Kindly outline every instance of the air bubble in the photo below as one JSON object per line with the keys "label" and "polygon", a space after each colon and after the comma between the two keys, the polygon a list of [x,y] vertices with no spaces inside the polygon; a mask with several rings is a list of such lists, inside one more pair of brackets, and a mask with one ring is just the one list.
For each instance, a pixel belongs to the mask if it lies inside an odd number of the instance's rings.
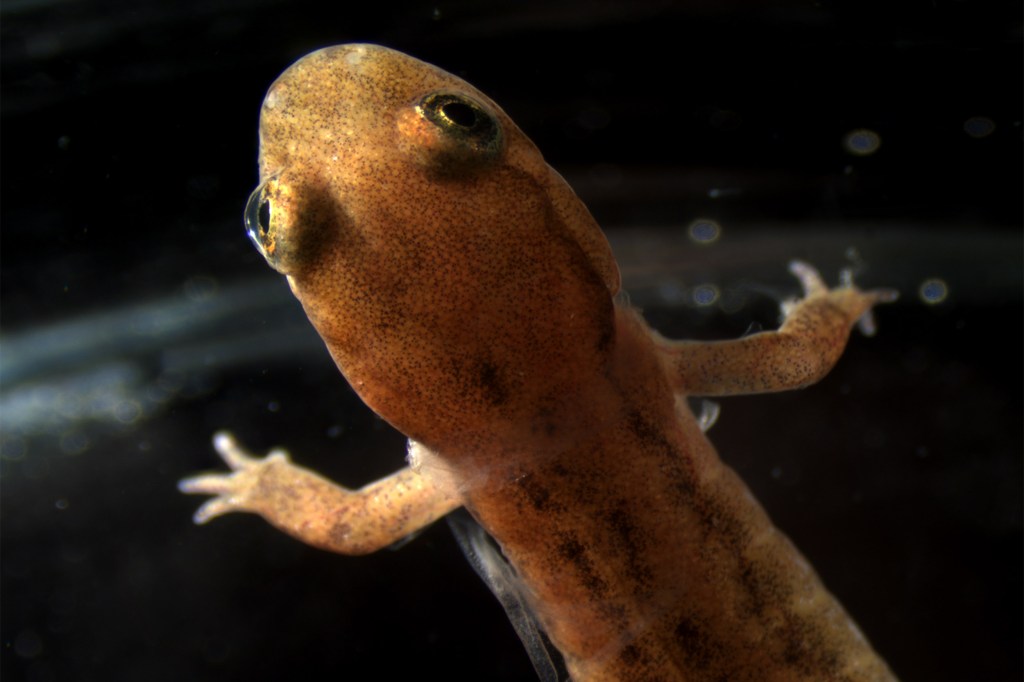
{"label": "air bubble", "polygon": [[879,148],[881,144],[881,138],[876,132],[868,129],[857,129],[849,132],[843,137],[843,146],[845,150],[851,154],[858,156],[868,156],[875,153]]}
{"label": "air bubble", "polygon": [[137,401],[131,400],[125,400],[118,403],[113,409],[113,414],[116,420],[123,424],[131,424],[136,422],[142,415],[142,407]]}
{"label": "air bubble", "polygon": [[696,243],[703,245],[708,245],[713,243],[718,240],[721,234],[721,227],[719,223],[713,220],[704,218],[699,218],[690,223],[688,230],[689,238]]}
{"label": "air bubble", "polygon": [[702,307],[710,306],[714,304],[718,301],[720,294],[719,288],[712,284],[703,284],[695,287],[692,292],[692,297],[695,304]]}
{"label": "air bubble", "polygon": [[931,278],[922,282],[918,290],[919,296],[924,303],[931,305],[942,303],[948,296],[948,286],[942,279],[936,278]]}
{"label": "air bubble", "polygon": [[993,120],[987,117],[982,116],[970,117],[965,121],[963,127],[966,134],[973,138],[980,139],[988,136],[994,132],[995,128],[995,124]]}

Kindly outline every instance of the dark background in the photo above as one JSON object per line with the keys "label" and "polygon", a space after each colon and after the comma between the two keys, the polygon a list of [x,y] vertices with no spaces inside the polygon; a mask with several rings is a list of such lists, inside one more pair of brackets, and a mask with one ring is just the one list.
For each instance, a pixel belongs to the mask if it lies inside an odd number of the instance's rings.
{"label": "dark background", "polygon": [[[352,559],[303,547],[252,517],[231,516],[197,529],[188,519],[200,500],[178,495],[174,482],[195,470],[217,467],[208,437],[227,427],[256,450],[286,444],[300,461],[354,487],[402,466],[403,439],[363,407],[336,372],[283,283],[250,246],[241,229],[241,209],[256,180],[256,117],[265,88],[291,61],[316,48],[345,41],[380,41],[464,76],[500,102],[579,192],[612,237],[632,299],[668,335],[718,339],[775,323],[777,301],[797,291],[784,266],[793,257],[809,259],[829,276],[853,260],[865,286],[898,286],[904,297],[879,312],[880,335],[855,338],[837,370],[817,387],[791,394],[727,399],[711,437],[904,680],[1021,680],[1021,186],[1021,22],[1019,2],[834,3],[626,2],[47,2],[8,0],[2,5],[2,336],[0,340],[2,503],[2,675],[6,681],[282,679],[396,679],[436,673],[450,679],[530,679],[530,666],[502,612],[463,559],[443,522],[399,549]],[[698,216],[717,220],[723,229],[719,242],[701,248],[686,238],[686,226]],[[842,146],[844,134],[869,128],[882,139],[877,153],[857,157]],[[722,305],[701,308],[691,303],[694,286],[709,283],[723,291]],[[946,282],[947,299],[926,305],[917,290],[930,277]]]}

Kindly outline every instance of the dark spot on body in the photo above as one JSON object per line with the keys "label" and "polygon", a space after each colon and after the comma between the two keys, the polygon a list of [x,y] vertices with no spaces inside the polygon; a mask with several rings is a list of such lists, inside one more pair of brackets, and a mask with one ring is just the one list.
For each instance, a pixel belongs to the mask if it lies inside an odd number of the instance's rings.
{"label": "dark spot on body", "polygon": [[679,498],[685,501],[692,499],[694,492],[694,487],[692,482],[688,479],[682,478],[673,479],[672,488]]}
{"label": "dark spot on body", "polygon": [[539,434],[549,438],[555,437],[559,430],[559,424],[558,417],[555,410],[548,406],[537,407],[531,423],[531,432],[534,434]]}
{"label": "dark spot on body", "polygon": [[696,668],[706,670],[721,659],[723,651],[722,645],[708,635],[703,626],[698,620],[685,617],[680,618],[675,627],[673,633],[688,662]]}
{"label": "dark spot on body", "polygon": [[623,663],[629,666],[636,666],[641,660],[642,656],[642,652],[639,646],[631,643],[622,648],[619,657]]}
{"label": "dark spot on body", "polygon": [[659,435],[650,423],[644,419],[642,413],[638,410],[633,410],[627,417],[627,423],[630,430],[638,439],[644,442],[649,442],[657,439]]}
{"label": "dark spot on body", "polygon": [[497,366],[486,360],[480,363],[476,371],[476,382],[486,400],[494,406],[499,406],[507,403],[510,395]]}
{"label": "dark spot on body", "polygon": [[695,475],[692,470],[692,466],[685,454],[677,450],[662,431],[649,422],[639,410],[634,410],[626,416],[626,423],[644,451],[654,454],[657,458],[657,465],[670,490],[674,492],[682,504],[689,506],[695,491],[694,481]]}
{"label": "dark spot on body", "polygon": [[[747,605],[752,613],[763,621],[777,616],[780,611],[785,610],[792,598],[792,588],[766,565],[760,562],[738,557],[739,581],[743,585],[747,599]],[[791,617],[787,612],[786,617]]]}
{"label": "dark spot on body", "polygon": [[830,648],[817,627],[811,621],[789,612],[778,630],[778,635],[783,647],[782,656],[786,663],[807,676],[820,676],[834,679],[839,672],[842,657],[834,649]]}
{"label": "dark spot on body", "polygon": [[611,530],[620,554],[626,560],[626,574],[633,583],[634,592],[642,593],[649,589],[652,581],[652,574],[650,568],[644,560],[648,551],[648,544],[633,520],[626,504],[620,503],[607,513],[606,520]]}
{"label": "dark spot on body", "polygon": [[553,501],[550,492],[550,486],[538,481],[536,476],[532,473],[526,473],[517,479],[517,484],[524,494],[532,507],[539,511],[550,512],[558,510],[563,507]]}
{"label": "dark spot on body", "polygon": [[555,555],[569,564],[575,569],[581,585],[589,592],[592,598],[599,599],[605,596],[608,590],[608,585],[597,572],[585,545],[580,542],[574,535],[563,533],[555,548]]}
{"label": "dark spot on body", "polygon": [[712,493],[694,496],[692,507],[698,518],[706,542],[713,541],[724,545],[738,556],[749,543],[750,537],[750,531],[742,522],[738,520],[727,502],[717,500]]}
{"label": "dark spot on body", "polygon": [[753,562],[745,561],[741,559],[739,577],[745,593],[748,598],[750,610],[758,617],[762,616],[773,601],[771,593],[771,584],[766,575],[760,571]]}
{"label": "dark spot on body", "polygon": [[629,618],[626,607],[620,603],[609,601],[599,605],[600,611],[604,616],[608,622],[618,628],[619,630],[624,631],[629,627]]}

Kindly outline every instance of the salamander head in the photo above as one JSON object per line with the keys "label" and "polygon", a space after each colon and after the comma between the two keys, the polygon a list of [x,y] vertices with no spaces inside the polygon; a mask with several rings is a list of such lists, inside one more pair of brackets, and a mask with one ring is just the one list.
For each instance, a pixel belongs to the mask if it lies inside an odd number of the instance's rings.
{"label": "salamander head", "polygon": [[484,420],[505,417],[592,369],[612,335],[611,299],[619,287],[618,271],[605,239],[584,206],[503,111],[482,93],[453,75],[395,51],[375,45],[344,45],[316,51],[290,67],[269,89],[261,113],[260,185],[250,199],[245,215],[250,236],[270,264],[284,274],[349,381],[371,407],[410,436],[429,439],[433,431],[470,428]]}

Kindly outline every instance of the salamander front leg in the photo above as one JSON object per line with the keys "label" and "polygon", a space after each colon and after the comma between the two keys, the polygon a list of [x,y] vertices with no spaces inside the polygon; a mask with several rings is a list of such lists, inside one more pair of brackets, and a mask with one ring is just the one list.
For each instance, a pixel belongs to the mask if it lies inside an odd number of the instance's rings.
{"label": "salamander front leg", "polygon": [[672,341],[656,336],[668,374],[676,389],[688,395],[722,395],[770,392],[804,387],[819,380],[829,372],[843,352],[852,328],[856,323],[867,333],[875,331],[871,311],[874,305],[896,300],[897,292],[887,289],[862,291],[853,284],[851,271],[843,270],[839,287],[830,289],[813,266],[794,260],[789,269],[801,281],[804,297],[783,303],[784,320],[779,330],[759,333],[733,340],[708,342]]}
{"label": "salamander front leg", "polygon": [[243,449],[229,433],[221,432],[214,436],[214,447],[233,472],[221,474],[205,474],[181,480],[178,487],[183,493],[215,495],[200,507],[194,517],[195,523],[204,523],[218,516],[233,512],[256,513],[281,530],[308,544],[342,554],[365,554],[391,544],[424,527],[460,505],[460,501],[444,493],[425,476],[406,468],[357,490],[350,490],[329,481],[312,471],[293,464],[285,451],[276,448],[263,458],[255,457]]}

